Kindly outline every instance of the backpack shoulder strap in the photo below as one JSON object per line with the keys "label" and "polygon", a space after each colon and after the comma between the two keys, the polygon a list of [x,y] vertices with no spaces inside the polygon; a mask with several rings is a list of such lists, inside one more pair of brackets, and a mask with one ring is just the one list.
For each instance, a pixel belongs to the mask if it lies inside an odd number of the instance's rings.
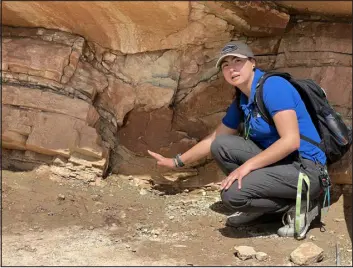
{"label": "backpack shoulder strap", "polygon": [[[283,78],[292,83],[292,78],[290,74],[289,73],[275,72],[267,72],[263,74],[263,75],[259,80],[259,81],[256,86],[255,99],[255,104],[258,108],[259,112],[266,122],[271,125],[274,125],[274,122],[271,116],[265,106],[263,99],[263,86],[267,78],[273,76],[278,76]],[[315,141],[301,134],[300,133],[300,138],[318,147],[322,150],[324,151],[322,144],[318,143]]]}
{"label": "backpack shoulder strap", "polygon": [[278,76],[283,78],[287,80],[291,80],[291,75],[287,73],[279,72],[265,72],[259,80],[256,86],[255,98],[254,99],[255,104],[259,110],[259,112],[266,122],[271,125],[275,125],[272,118],[265,106],[263,99],[263,86],[265,82],[266,79],[272,76]]}

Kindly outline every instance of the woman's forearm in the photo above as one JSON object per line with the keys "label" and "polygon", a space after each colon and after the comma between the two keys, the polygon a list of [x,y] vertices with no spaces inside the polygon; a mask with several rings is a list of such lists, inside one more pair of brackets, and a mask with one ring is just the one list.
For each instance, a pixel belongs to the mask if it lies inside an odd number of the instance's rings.
{"label": "woman's forearm", "polygon": [[299,148],[300,144],[300,139],[297,137],[290,137],[284,138],[282,137],[266,149],[254,157],[245,162],[245,164],[249,165],[250,169],[253,170],[259,169],[268,166],[281,160]]}
{"label": "woman's forearm", "polygon": [[211,145],[213,141],[215,138],[215,133],[212,133],[204,139],[202,140],[194,146],[184,153],[180,157],[184,164],[189,164],[201,159],[207,156],[210,152]]}

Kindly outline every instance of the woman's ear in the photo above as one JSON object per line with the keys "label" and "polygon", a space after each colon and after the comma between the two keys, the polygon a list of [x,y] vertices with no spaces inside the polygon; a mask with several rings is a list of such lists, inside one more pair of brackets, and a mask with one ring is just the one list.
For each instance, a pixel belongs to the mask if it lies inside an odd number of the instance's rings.
{"label": "woman's ear", "polygon": [[251,61],[253,68],[252,66],[253,70],[256,68],[256,62],[254,58],[250,58],[250,63]]}

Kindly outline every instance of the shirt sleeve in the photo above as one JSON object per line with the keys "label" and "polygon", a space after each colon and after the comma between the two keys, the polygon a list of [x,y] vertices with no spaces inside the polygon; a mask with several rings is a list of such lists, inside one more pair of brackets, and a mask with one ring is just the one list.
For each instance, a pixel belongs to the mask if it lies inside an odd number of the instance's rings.
{"label": "shirt sleeve", "polygon": [[295,88],[285,79],[281,77],[269,77],[265,82],[263,92],[263,100],[266,107],[272,118],[277,112],[285,110],[295,110],[298,103],[299,94]]}
{"label": "shirt sleeve", "polygon": [[224,125],[232,129],[237,129],[238,126],[240,122],[240,112],[237,106],[236,101],[233,101],[233,102],[228,108],[225,116],[223,117],[222,122]]}

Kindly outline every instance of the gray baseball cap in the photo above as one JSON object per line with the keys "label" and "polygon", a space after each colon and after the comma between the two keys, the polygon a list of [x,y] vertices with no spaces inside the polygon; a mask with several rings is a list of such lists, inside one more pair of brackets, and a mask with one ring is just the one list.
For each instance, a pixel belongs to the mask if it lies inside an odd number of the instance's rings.
{"label": "gray baseball cap", "polygon": [[222,49],[218,60],[215,67],[219,68],[224,58],[228,56],[235,56],[241,58],[254,58],[254,55],[250,47],[245,44],[244,42],[238,41],[234,41],[227,43]]}

